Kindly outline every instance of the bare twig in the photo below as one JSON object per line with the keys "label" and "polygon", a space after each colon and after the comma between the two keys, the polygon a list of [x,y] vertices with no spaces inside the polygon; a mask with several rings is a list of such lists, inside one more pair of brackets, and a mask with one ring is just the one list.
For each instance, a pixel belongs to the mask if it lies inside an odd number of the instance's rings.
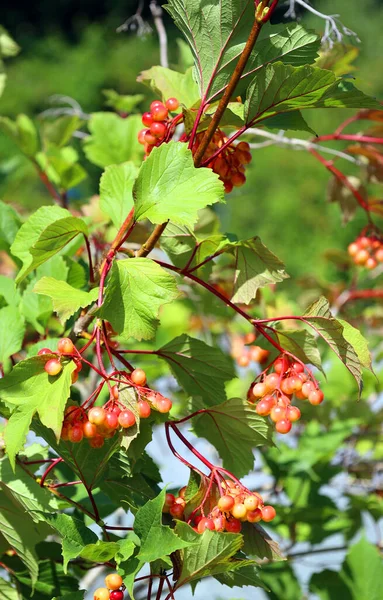
{"label": "bare twig", "polygon": [[149,5],[153,18],[155,27],[157,31],[159,41],[160,51],[160,63],[162,67],[169,68],[168,55],[168,50],[167,35],[162,16],[163,16],[163,9],[159,6],[157,4],[155,0],[152,0]]}

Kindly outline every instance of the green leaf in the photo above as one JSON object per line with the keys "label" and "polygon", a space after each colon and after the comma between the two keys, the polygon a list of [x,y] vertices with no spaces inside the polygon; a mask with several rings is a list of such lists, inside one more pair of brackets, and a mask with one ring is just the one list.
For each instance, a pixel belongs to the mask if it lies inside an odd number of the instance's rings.
{"label": "green leaf", "polygon": [[97,316],[110,322],[114,329],[125,338],[133,337],[138,340],[149,339],[154,335],[158,322],[158,311],[161,306],[177,298],[179,294],[174,277],[149,258],[135,258],[115,261],[110,274],[103,304],[97,311]]}
{"label": "green leaf", "polygon": [[21,350],[25,331],[24,320],[17,307],[8,306],[0,309],[0,363],[4,363],[10,356],[20,351]]}
{"label": "green leaf", "polygon": [[147,502],[143,507],[138,510],[134,523],[134,531],[141,540],[141,545],[137,557],[142,563],[151,562],[169,555],[177,550],[188,547],[190,544],[188,540],[181,539],[170,527],[162,525],[162,511],[165,499],[166,489],[163,489],[157,497]]}
{"label": "green leaf", "polygon": [[86,172],[78,162],[79,158],[77,151],[73,148],[68,146],[61,148],[57,146],[49,145],[45,152],[40,152],[36,154],[36,160],[41,169],[52,183],[64,191],[76,186],[87,176]]}
{"label": "green leaf", "polygon": [[246,122],[254,124],[278,113],[310,108],[378,108],[379,104],[376,100],[365,95],[350,84],[336,78],[332,72],[307,65],[296,67],[277,63],[273,65],[268,65],[259,70],[249,86],[245,103],[245,114]]}
{"label": "green leaf", "polygon": [[253,407],[245,400],[234,398],[209,408],[202,413],[193,418],[194,429],[198,436],[206,438],[218,451],[226,469],[235,472],[238,477],[246,475],[253,467],[254,461],[253,448],[263,445],[272,445],[272,432],[270,424],[256,413]]}
{"label": "green leaf", "polygon": [[225,382],[235,377],[232,360],[223,353],[219,348],[209,346],[202,341],[182,334],[158,350],[158,355],[166,361],[181,386],[187,394],[193,397],[201,397],[205,405],[210,406],[221,403],[226,397]]}
{"label": "green leaf", "polygon": [[86,546],[90,544],[96,545],[98,541],[97,535],[83,524],[83,522],[72,516],[65,514],[54,513],[45,515],[45,520],[57,531],[60,536],[62,544],[63,567],[66,574],[69,561],[79,556]]}
{"label": "green leaf", "polygon": [[2,26],[0,26],[0,57],[11,57],[15,56],[20,52],[20,48],[18,45],[9,34],[7,30]]}
{"label": "green leaf", "polygon": [[348,552],[340,574],[342,579],[350,589],[354,600],[379,600],[382,594],[383,580],[383,559],[377,547],[371,544],[363,537],[359,542],[351,547]]}
{"label": "green leaf", "polygon": [[120,113],[131,113],[146,97],[142,94],[126,95],[122,95],[118,93],[112,89],[106,89],[102,91],[106,99],[104,104],[111,107],[115,110]]}
{"label": "green leaf", "polygon": [[132,411],[135,416],[136,421],[134,425],[126,429],[123,429],[121,439],[121,447],[127,451],[133,440],[136,439],[140,432],[140,417],[138,407],[138,398],[134,387],[125,385],[119,387],[119,401],[123,407]]}
{"label": "green leaf", "polygon": [[81,119],[78,115],[64,115],[49,122],[45,122],[42,129],[42,133],[44,141],[58,147],[63,147],[71,141],[73,133],[81,127],[83,121]]}
{"label": "green leaf", "polygon": [[242,534],[244,538],[244,542],[243,551],[246,555],[262,559],[264,558],[270,561],[285,560],[279,548],[278,543],[273,540],[260,525],[248,523],[244,522],[242,528]]}
{"label": "green leaf", "polygon": [[14,368],[9,375],[0,380],[0,398],[14,407],[12,414],[7,424],[4,436],[8,455],[13,468],[15,467],[15,458],[18,451],[23,447],[33,416],[37,413],[45,426],[52,429],[58,439],[60,435],[65,405],[70,393],[71,375],[75,368],[74,361],[68,362],[58,376],[53,377],[48,375],[44,369],[45,364],[53,355],[45,355],[32,358],[19,362]]}
{"label": "green leaf", "polygon": [[57,206],[43,206],[33,213],[29,218],[20,228],[17,233],[11,248],[12,254],[21,260],[24,265],[18,275],[19,281],[31,270],[29,268],[33,261],[33,258],[30,252],[31,247],[36,243],[44,230],[55,221],[70,216],[69,211]]}
{"label": "green leaf", "polygon": [[[273,335],[284,349],[290,352],[304,363],[313,365],[323,372],[320,353],[318,349],[316,339],[310,332],[303,330],[283,330],[279,329],[275,330],[277,335]],[[275,351],[275,348],[269,348]]]}
{"label": "green leaf", "polygon": [[259,570],[254,562],[250,561],[242,560],[240,561],[236,561],[235,569],[218,575],[213,576],[222,584],[231,588],[238,587],[251,586],[252,588],[259,587],[266,587],[258,575]]}
{"label": "green leaf", "polygon": [[94,288],[89,292],[76,289],[64,281],[60,281],[52,277],[42,277],[35,285],[33,289],[35,293],[47,296],[51,298],[53,303],[53,309],[58,315],[63,324],[76,312],[81,308],[87,307],[97,299],[98,295],[98,288]]}
{"label": "green leaf", "polygon": [[127,217],[133,205],[133,196],[132,192],[134,182],[137,176],[138,170],[133,162],[129,162],[118,165],[111,165],[105,169],[100,181],[100,208],[111,220],[117,229],[119,228]]}
{"label": "green leaf", "polygon": [[[264,568],[262,568],[262,579],[269,589],[268,594],[267,593],[269,600],[278,600],[282,597],[285,600],[296,600],[303,597],[301,587],[291,566],[286,562],[280,562],[278,563],[272,563]],[[339,598],[345,599],[341,595]]]}
{"label": "green leaf", "polygon": [[133,189],[135,204],[135,218],[139,221],[147,218],[153,223],[161,223],[171,220],[175,223],[192,227],[197,220],[198,210],[212,204],[222,201],[224,197],[223,184],[211,169],[194,167],[192,154],[185,143],[171,142],[154,148],[147,160],[142,165]]}
{"label": "green leaf", "polygon": [[32,120],[28,116],[21,114],[17,116],[15,121],[13,121],[7,117],[0,117],[0,131],[8,135],[23,153],[30,158],[35,156],[39,149],[39,141],[36,128]]}
{"label": "green leaf", "polygon": [[4,250],[8,252],[11,245],[15,239],[17,233],[20,227],[21,223],[20,219],[16,211],[10,206],[1,201],[0,202],[0,250]]}
{"label": "green leaf", "polygon": [[189,545],[178,553],[182,564],[181,571],[177,580],[176,589],[189,582],[196,579],[229,571],[235,566],[236,560],[234,563],[230,560],[241,548],[243,544],[243,538],[241,534],[222,533],[206,530],[202,535],[197,533],[188,525],[185,522],[177,521],[175,532]]}
{"label": "green leaf", "polygon": [[6,581],[2,578],[0,578],[0,595],[3,600],[20,600],[20,597],[16,588],[12,587],[11,583],[8,581]]}
{"label": "green leaf", "polygon": [[93,113],[88,124],[91,135],[84,140],[84,151],[89,161],[102,168],[113,164],[117,164],[132,160],[137,165],[141,164],[143,157],[143,147],[139,143],[137,137],[138,133],[142,128],[141,116],[137,115],[132,115],[125,119],[111,112],[101,112],[97,113]]}
{"label": "green leaf", "polygon": [[105,562],[113,559],[120,548],[119,544],[116,542],[104,542],[99,540],[95,543],[86,545],[81,551],[78,556],[92,562]]}
{"label": "green leaf", "polygon": [[312,574],[309,585],[311,592],[316,594],[321,600],[339,600],[340,598],[343,600],[354,600],[351,591],[344,582],[338,572],[327,569],[324,569],[322,572]]}
{"label": "green leaf", "polygon": [[68,592],[70,595],[70,600],[75,600],[79,593],[83,595],[83,592],[76,592],[78,589],[78,580],[74,576],[70,576],[64,572],[62,565],[51,559],[43,560],[39,559],[39,576],[34,588],[34,595],[31,586],[31,581],[27,574],[17,572],[17,578],[24,598],[36,598],[40,600],[51,600],[53,594],[63,596],[69,600]]}
{"label": "green leaf", "polygon": [[19,292],[13,279],[10,278],[0,274],[0,298],[2,297],[7,305],[17,307],[20,303],[21,297]]}
{"label": "green leaf", "polygon": [[342,335],[346,340],[353,348],[358,356],[359,359],[362,366],[372,371],[372,361],[370,352],[368,348],[368,343],[360,331],[351,325],[347,322],[341,319],[337,319],[339,323],[343,326],[343,331]]}
{"label": "green leaf", "polygon": [[157,95],[161,96],[164,101],[172,97],[176,97],[180,104],[188,108],[197,103],[200,99],[198,87],[193,77],[193,69],[188,69],[184,74],[161,66],[155,66],[148,70],[143,71],[136,80],[145,84],[153,90]]}
{"label": "green leaf", "polygon": [[267,129],[277,130],[278,131],[282,130],[289,131],[289,130],[296,131],[305,131],[310,133],[316,136],[316,132],[311,128],[303,117],[300,111],[297,110],[293,112],[281,113],[277,114],[272,117],[268,118],[263,124]]}
{"label": "green leaf", "polygon": [[[249,0],[230,0],[229,2],[221,0],[213,4],[207,0],[170,0],[165,7],[187,39],[193,53],[195,64],[195,71],[202,95],[210,102],[220,96],[228,83],[249,35],[254,19],[254,3]],[[316,34],[306,32],[303,28],[296,25],[290,25],[287,29],[260,42],[248,61],[237,92],[241,94],[248,84],[249,75],[265,63],[281,59],[293,64],[302,64],[315,61],[320,43]]]}
{"label": "green leaf", "polygon": [[27,321],[35,328],[37,332],[43,335],[46,333],[48,323],[52,315],[53,307],[51,299],[37,294],[32,291],[35,282],[31,281],[26,288],[21,300],[20,311]]}
{"label": "green leaf", "polygon": [[12,496],[5,487],[0,490],[0,529],[2,534],[9,544],[16,552],[21,561],[25,564],[30,574],[32,582],[32,586],[36,583],[38,575],[38,560],[35,548],[36,544],[44,539],[51,532],[43,522],[35,523],[30,516],[25,510]]}
{"label": "green leaf", "polygon": [[[332,315],[329,308],[329,304],[326,298],[322,297],[307,309],[302,318],[303,321],[311,326],[324,340],[340,359],[353,376],[357,383],[360,396],[362,389],[362,365],[366,367],[366,363],[362,363],[357,352],[361,353],[364,361],[366,361],[366,343],[361,343],[360,336],[356,336],[350,327],[346,333],[348,340],[344,334],[344,328],[340,321],[336,320]],[[351,343],[349,339],[357,344],[358,352]]]}

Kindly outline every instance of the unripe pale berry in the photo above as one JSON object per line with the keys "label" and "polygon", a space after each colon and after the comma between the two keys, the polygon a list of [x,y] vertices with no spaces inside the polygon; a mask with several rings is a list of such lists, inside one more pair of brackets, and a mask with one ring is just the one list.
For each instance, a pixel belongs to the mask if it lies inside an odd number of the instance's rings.
{"label": "unripe pale berry", "polygon": [[315,386],[313,382],[311,381],[306,381],[302,386],[302,394],[307,398],[308,398],[310,393],[315,390]]}
{"label": "unripe pale berry", "polygon": [[142,369],[134,369],[131,374],[130,377],[132,382],[136,385],[141,386],[145,385],[146,381],[146,374],[144,370]]}
{"label": "unripe pale berry", "polygon": [[185,499],[186,496],[187,486],[183,486],[179,491],[179,496],[180,498]]}
{"label": "unripe pale berry", "polygon": [[134,414],[131,410],[127,409],[122,411],[121,411],[119,415],[118,416],[118,421],[122,428],[127,428],[131,427],[136,423],[136,419]]}
{"label": "unripe pale berry", "polygon": [[166,398],[162,398],[156,402],[156,406],[157,410],[161,413],[167,413],[171,410],[172,406],[172,403],[170,399]]}
{"label": "unripe pale berry", "polygon": [[149,145],[154,146],[157,142],[157,138],[152,135],[150,131],[151,130],[147,130],[144,137],[145,143]]}
{"label": "unripe pale berry", "polygon": [[231,511],[233,517],[240,520],[245,518],[247,513],[247,509],[243,503],[237,503],[239,504],[234,504],[234,505]]}
{"label": "unripe pale berry", "polygon": [[219,509],[225,512],[230,511],[234,505],[234,499],[232,496],[228,495],[223,495],[218,501],[218,505]]}
{"label": "unripe pale berry", "polygon": [[359,247],[357,243],[353,242],[348,247],[348,251],[349,255],[353,257],[358,253],[359,249]]}
{"label": "unripe pale berry", "polygon": [[279,383],[279,378],[278,374],[274,373],[272,373],[266,376],[264,383],[268,391],[273,391],[278,387]]}
{"label": "unripe pale berry", "polygon": [[62,370],[63,368],[61,362],[57,359],[51,359],[46,362],[46,363],[44,367],[45,371],[51,376],[55,376],[59,374]]}
{"label": "unripe pale berry", "polygon": [[376,268],[378,263],[376,259],[372,257],[369,257],[366,262],[365,265],[367,269],[372,270]]}
{"label": "unripe pale berry", "polygon": [[267,505],[268,506],[264,506],[261,510],[262,514],[262,520],[266,522],[270,522],[271,521],[275,518],[276,514],[274,507]]}
{"label": "unripe pale berry", "polygon": [[105,583],[106,587],[110,590],[118,590],[121,586],[123,582],[122,578],[119,574],[115,573],[113,573],[108,575],[105,579]]}
{"label": "unripe pale berry", "polygon": [[370,256],[368,251],[366,249],[362,249],[358,251],[354,258],[355,263],[359,265],[364,265]]}
{"label": "unripe pale berry", "polygon": [[276,406],[274,407],[273,407],[270,413],[271,420],[275,422],[277,422],[285,418],[286,414],[286,408],[285,408],[281,406]]}
{"label": "unripe pale berry", "polygon": [[57,348],[59,353],[63,354],[67,354],[70,355],[74,353],[75,349],[75,347],[72,341],[68,338],[63,338],[59,340]]}
{"label": "unripe pale berry", "polygon": [[109,590],[106,588],[98,588],[94,593],[94,600],[109,600]]}
{"label": "unripe pale berry", "polygon": [[260,382],[258,383],[257,383],[253,386],[252,391],[253,396],[257,398],[260,397],[264,396],[266,392],[266,386],[264,383]]}
{"label": "unripe pale berry", "polygon": [[83,424],[83,431],[84,437],[89,438],[94,438],[97,433],[97,428],[95,424],[88,422],[90,421],[85,421]]}
{"label": "unripe pale berry", "polygon": [[298,407],[294,406],[288,406],[286,410],[286,416],[289,421],[294,422],[298,421],[299,420],[301,416],[301,412]]}
{"label": "unripe pale berry", "polygon": [[318,405],[322,403],[324,399],[324,395],[322,391],[318,389],[311,392],[308,397],[310,404],[314,405]]}
{"label": "unripe pale berry", "polygon": [[245,508],[246,506],[247,511],[252,511],[256,510],[259,506],[260,502],[258,497],[254,495],[250,495],[245,498],[244,502]]}
{"label": "unripe pale berry", "polygon": [[106,412],[102,407],[94,407],[89,410],[88,415],[88,421],[96,425],[101,425],[105,422]]}

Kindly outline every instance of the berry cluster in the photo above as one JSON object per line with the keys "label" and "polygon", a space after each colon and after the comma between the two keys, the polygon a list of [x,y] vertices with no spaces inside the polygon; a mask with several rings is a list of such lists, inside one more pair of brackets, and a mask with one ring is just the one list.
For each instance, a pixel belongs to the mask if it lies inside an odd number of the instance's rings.
{"label": "berry cluster", "polygon": [[[230,193],[234,187],[241,187],[246,182],[245,171],[245,166],[251,162],[252,158],[249,144],[245,142],[241,142],[236,145],[233,143],[225,147],[219,155],[211,162],[208,165],[214,172],[218,174],[220,179],[223,181],[226,193]],[[212,156],[228,142],[228,138],[221,130],[217,129],[205,152],[203,158],[203,162]],[[196,151],[204,136],[204,132],[200,132],[196,137],[193,147],[193,154]]]}
{"label": "berry cluster", "polygon": [[261,416],[269,416],[274,423],[276,431],[283,434],[288,433],[292,427],[292,423],[300,419],[301,413],[298,407],[290,405],[293,397],[300,400],[308,399],[311,405],[319,405],[324,399],[323,393],[319,388],[317,382],[301,362],[295,362],[285,355],[280,355],[273,363],[274,371],[268,374],[262,373],[258,382],[251,386],[248,395],[248,399],[252,404],[256,403],[256,412]]}
{"label": "berry cluster", "polygon": [[375,235],[368,236],[364,235],[360,235],[355,241],[348,246],[348,252],[356,265],[363,266],[368,269],[371,270],[377,267],[379,263],[383,263],[383,239]]}
{"label": "berry cluster", "polygon": [[44,366],[45,371],[51,376],[56,376],[63,370],[63,359],[70,358],[74,360],[76,364],[76,368],[72,375],[72,383],[78,380],[78,374],[82,368],[81,358],[77,355],[75,347],[72,341],[68,338],[63,338],[58,341],[57,351],[54,351],[48,348],[42,348],[38,353],[39,356],[48,354],[52,354],[56,355],[56,358],[49,359]]}
{"label": "berry cluster", "polygon": [[[204,516],[199,509],[196,514],[192,514],[192,525],[194,530],[201,534],[207,529],[218,531],[225,531],[233,533],[240,533],[242,526],[242,522],[256,523],[260,521],[269,522],[275,518],[276,514],[275,509],[271,506],[264,504],[262,496],[256,492],[251,492],[239,484],[231,480],[227,479],[222,482],[221,486],[224,493],[219,499],[217,504],[210,512],[208,516]],[[163,511],[168,512],[176,519],[183,519],[186,503],[185,498],[186,486],[180,490],[178,497],[176,497],[172,494],[166,494],[165,502]]]}
{"label": "berry cluster", "polygon": [[[94,406],[87,409],[82,406],[71,405],[66,408],[61,433],[61,440],[79,444],[84,438],[88,438],[91,448],[101,448],[104,444],[104,440],[112,437],[121,429],[128,429],[136,424],[136,414],[119,401],[119,392],[118,385],[114,385],[110,390],[110,398],[104,406]],[[137,413],[141,419],[149,418],[152,408],[161,413],[168,413],[172,407],[172,401],[161,394],[145,387],[146,381],[146,373],[141,369],[135,369],[127,378],[127,383],[135,387],[139,396],[137,403]]]}
{"label": "berry cluster", "polygon": [[125,587],[122,580],[121,576],[116,573],[113,573],[108,575],[105,579],[105,588],[101,587],[97,589],[94,593],[94,600],[123,600]]}
{"label": "berry cluster", "polygon": [[252,344],[256,340],[256,336],[254,333],[250,333],[243,336],[233,336],[231,340],[231,355],[235,360],[237,362],[238,366],[245,367],[249,366],[250,362],[255,362],[263,365],[267,360],[269,355],[269,351],[256,345],[248,346],[248,344]]}
{"label": "berry cluster", "polygon": [[169,98],[164,104],[159,100],[153,101],[150,106],[150,112],[145,112],[142,117],[142,122],[145,127],[138,134],[138,142],[144,145],[145,155],[148,156],[154,147],[159,145],[164,140],[167,135],[171,121],[169,117],[169,113],[177,110],[179,106],[179,101],[175,98]]}

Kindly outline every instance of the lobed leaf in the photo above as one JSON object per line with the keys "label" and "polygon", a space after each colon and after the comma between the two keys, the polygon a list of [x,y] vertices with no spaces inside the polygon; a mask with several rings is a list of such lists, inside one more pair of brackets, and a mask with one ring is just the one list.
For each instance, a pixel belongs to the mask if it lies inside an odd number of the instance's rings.
{"label": "lobed leaf", "polygon": [[116,228],[119,228],[127,217],[133,205],[133,197],[132,192],[134,182],[137,176],[138,169],[133,162],[128,162],[117,165],[111,165],[106,168],[100,180],[100,201],[99,205],[101,209],[111,220]]}
{"label": "lobed leaf", "polygon": [[87,292],[74,288],[65,281],[60,281],[52,277],[42,277],[34,286],[33,291],[38,294],[50,297],[53,303],[53,309],[58,315],[63,324],[76,312],[80,309],[88,306],[97,300],[99,288],[93,288],[91,291]]}

